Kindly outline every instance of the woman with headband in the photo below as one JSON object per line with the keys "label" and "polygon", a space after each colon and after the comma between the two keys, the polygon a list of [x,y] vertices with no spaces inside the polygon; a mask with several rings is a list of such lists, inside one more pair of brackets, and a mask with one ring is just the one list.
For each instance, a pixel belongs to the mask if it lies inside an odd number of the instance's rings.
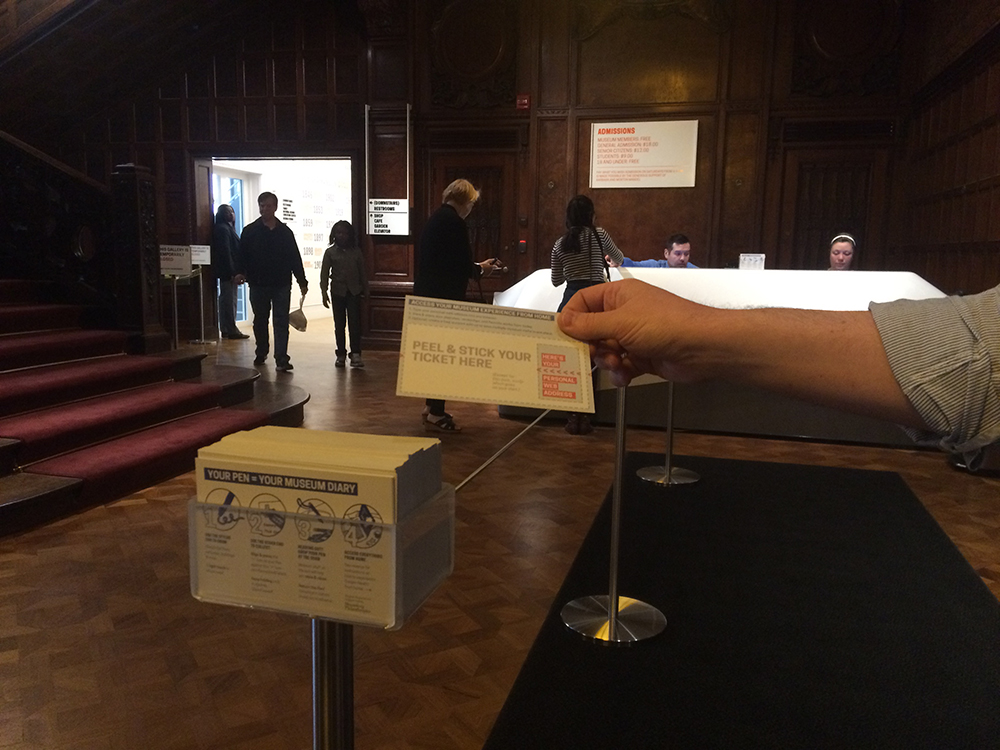
{"label": "woman with headband", "polygon": [[829,270],[842,271],[851,270],[851,265],[856,247],[856,241],[850,234],[839,234],[831,240],[830,247]]}

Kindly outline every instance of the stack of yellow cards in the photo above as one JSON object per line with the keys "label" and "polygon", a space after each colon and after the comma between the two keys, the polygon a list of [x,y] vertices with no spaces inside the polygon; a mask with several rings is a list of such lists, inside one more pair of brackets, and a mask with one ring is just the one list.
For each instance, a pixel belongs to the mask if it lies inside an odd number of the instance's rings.
{"label": "stack of yellow cards", "polygon": [[454,490],[441,482],[440,444],[437,440],[269,427],[233,434],[199,451],[196,461],[197,497],[192,501],[190,530],[192,593],[199,599],[227,604],[262,607],[356,624],[397,628],[451,571],[453,563]]}

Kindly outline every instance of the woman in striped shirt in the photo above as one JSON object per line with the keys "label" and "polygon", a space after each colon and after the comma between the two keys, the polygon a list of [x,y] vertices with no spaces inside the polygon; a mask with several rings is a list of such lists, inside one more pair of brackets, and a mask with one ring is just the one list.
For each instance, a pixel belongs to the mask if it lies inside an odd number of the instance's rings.
{"label": "woman in striped shirt", "polygon": [[551,280],[554,287],[566,282],[566,289],[559,307],[559,312],[579,289],[606,281],[607,270],[606,255],[617,265],[622,262],[623,255],[610,236],[603,228],[594,226],[594,205],[587,196],[578,195],[570,200],[566,212],[566,233],[555,242],[551,255]]}
{"label": "woman in striped shirt", "polygon": [[[556,287],[566,281],[566,288],[559,308],[560,312],[578,290],[603,282],[607,279],[607,256],[615,266],[622,262],[623,254],[605,230],[594,226],[594,205],[588,197],[578,194],[568,204],[566,214],[567,232],[555,242],[551,255],[551,282]],[[589,434],[593,429],[587,414],[570,413],[565,428],[569,434]]]}

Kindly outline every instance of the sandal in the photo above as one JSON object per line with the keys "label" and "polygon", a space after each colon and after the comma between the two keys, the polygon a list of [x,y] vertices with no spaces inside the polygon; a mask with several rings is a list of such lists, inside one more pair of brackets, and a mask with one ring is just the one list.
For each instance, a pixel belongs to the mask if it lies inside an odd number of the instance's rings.
{"label": "sandal", "polygon": [[444,432],[460,432],[462,428],[458,427],[451,415],[447,413],[441,416],[433,415],[424,416],[424,426],[426,430],[438,430]]}
{"label": "sandal", "polygon": [[[425,406],[422,412],[422,421],[427,422],[430,415],[430,407]],[[454,419],[450,413],[445,412],[443,416],[444,416],[450,419]]]}

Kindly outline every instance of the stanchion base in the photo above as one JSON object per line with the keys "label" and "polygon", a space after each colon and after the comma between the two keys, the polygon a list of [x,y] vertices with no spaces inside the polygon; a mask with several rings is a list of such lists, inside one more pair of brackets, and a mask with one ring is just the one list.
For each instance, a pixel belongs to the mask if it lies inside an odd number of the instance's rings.
{"label": "stanchion base", "polygon": [[191,344],[203,345],[208,344],[218,344],[218,341],[214,340],[195,339],[193,340],[189,340],[190,345]]}
{"label": "stanchion base", "polygon": [[677,485],[692,484],[700,481],[700,475],[693,471],[684,468],[672,467],[670,474],[669,482],[666,481],[666,474],[664,466],[649,466],[641,468],[637,472],[637,476],[645,481],[662,485]]}
{"label": "stanchion base", "polygon": [[626,597],[618,597],[617,633],[615,639],[611,639],[608,608],[609,600],[608,595],[582,597],[571,601],[565,605],[561,611],[561,618],[568,628],[584,636],[609,645],[626,645],[653,637],[663,631],[666,625],[666,618],[658,609],[644,602]]}

